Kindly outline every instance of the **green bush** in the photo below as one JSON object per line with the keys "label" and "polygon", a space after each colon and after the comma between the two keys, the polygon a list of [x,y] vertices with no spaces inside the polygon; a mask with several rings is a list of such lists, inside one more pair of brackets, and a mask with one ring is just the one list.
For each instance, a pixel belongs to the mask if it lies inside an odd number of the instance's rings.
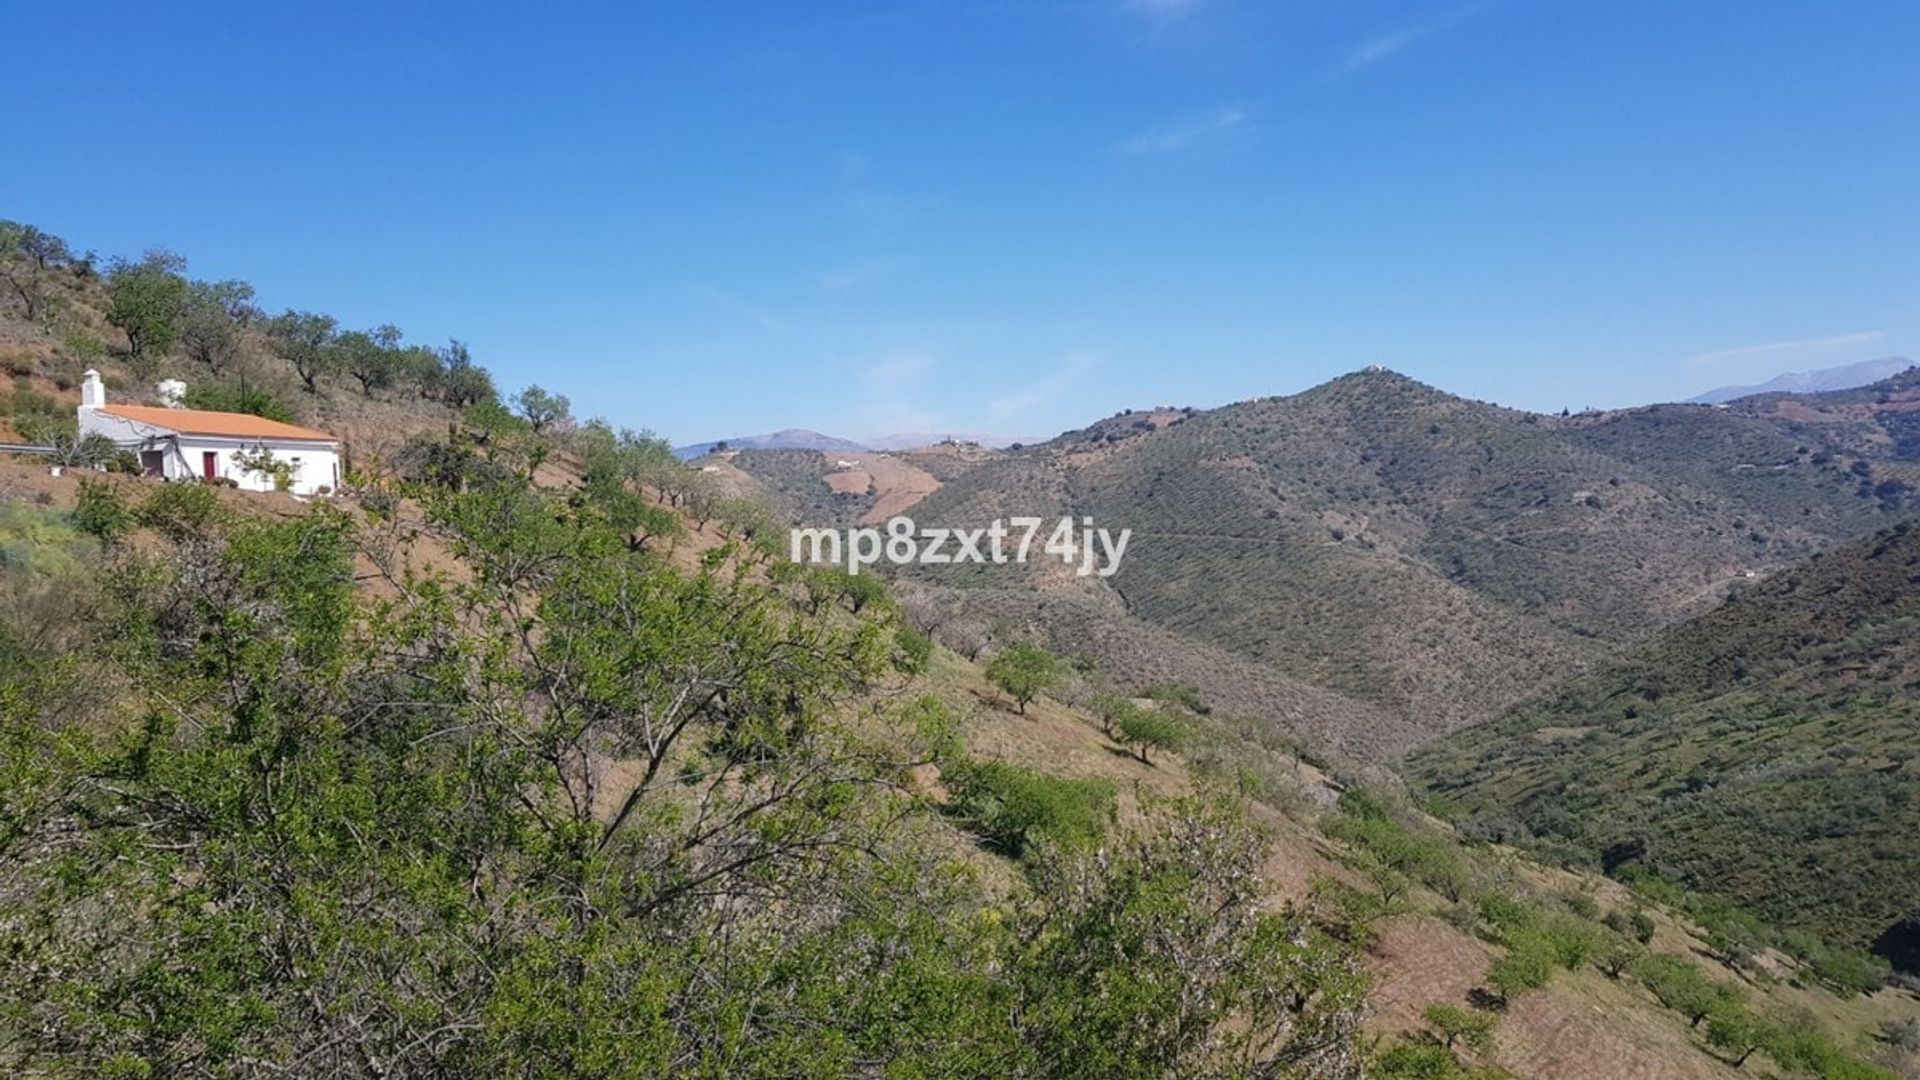
{"label": "green bush", "polygon": [[926,670],[931,661],[934,643],[930,636],[914,627],[903,625],[895,628],[894,639],[894,667],[906,675],[920,674]]}
{"label": "green bush", "polygon": [[1520,900],[1501,893],[1487,893],[1480,896],[1475,903],[1481,919],[1491,926],[1499,939],[1517,932],[1533,929],[1540,923],[1542,916],[1538,909]]}
{"label": "green bush", "polygon": [[1197,688],[1185,683],[1157,684],[1146,689],[1142,696],[1163,704],[1179,706],[1199,715],[1208,715],[1211,711],[1210,707],[1204,702]]}
{"label": "green bush", "polygon": [[259,387],[200,384],[189,388],[183,402],[190,408],[247,414],[284,423],[295,423],[294,413],[269,392]]}
{"label": "green bush", "polygon": [[1870,994],[1883,987],[1891,975],[1891,967],[1883,958],[1860,949],[1837,946],[1829,946],[1820,950],[1811,961],[1811,968],[1816,978],[1843,995]]}
{"label": "green bush", "polygon": [[96,537],[104,543],[112,543],[124,535],[134,522],[134,513],[109,483],[83,478],[80,483],[76,507],[73,513],[74,526],[82,532]]}
{"label": "green bush", "polygon": [[161,485],[143,502],[135,513],[136,520],[142,525],[151,528],[176,541],[205,531],[225,515],[217,496],[208,486],[186,483]]}
{"label": "green bush", "polygon": [[1471,1075],[1460,1064],[1451,1051],[1437,1044],[1408,1042],[1397,1044],[1375,1056],[1368,1074],[1378,1080],[1460,1080]]}
{"label": "green bush", "polygon": [[1450,1049],[1457,1043],[1483,1053],[1492,1047],[1495,1017],[1486,1013],[1443,1003],[1429,1006],[1422,1015],[1444,1046]]}
{"label": "green bush", "polygon": [[1097,841],[1113,818],[1115,802],[1114,786],[1106,780],[1065,778],[1000,761],[964,761],[950,768],[944,778],[953,798],[949,810],[995,849],[1015,858],[1024,855],[1037,839],[1070,846]]}

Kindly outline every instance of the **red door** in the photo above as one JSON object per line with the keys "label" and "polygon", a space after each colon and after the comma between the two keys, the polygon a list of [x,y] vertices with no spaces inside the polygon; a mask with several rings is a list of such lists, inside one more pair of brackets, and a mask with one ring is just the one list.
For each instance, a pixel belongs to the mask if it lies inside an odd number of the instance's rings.
{"label": "red door", "polygon": [[205,482],[211,483],[217,479],[217,452],[203,452],[203,470]]}

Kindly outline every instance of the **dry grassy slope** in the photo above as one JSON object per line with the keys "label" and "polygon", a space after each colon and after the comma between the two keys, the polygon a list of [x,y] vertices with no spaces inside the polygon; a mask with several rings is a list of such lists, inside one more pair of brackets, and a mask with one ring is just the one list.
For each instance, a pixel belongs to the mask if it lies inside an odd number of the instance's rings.
{"label": "dry grassy slope", "polygon": [[[1760,1055],[1738,1071],[1709,1052],[1698,1034],[1630,981],[1614,982],[1594,970],[1558,974],[1548,990],[1523,997],[1500,1018],[1494,1061],[1524,1080],[1711,1080],[1784,1076]],[[933,671],[900,692],[932,692],[959,709],[972,751],[1059,774],[1106,777],[1120,789],[1123,815],[1131,812],[1138,792],[1164,795],[1190,790],[1194,780],[1180,761],[1169,758],[1147,768],[1103,737],[1092,717],[1043,697],[1022,716],[986,682],[979,668],[943,650]],[[1376,986],[1368,1029],[1382,1035],[1418,1032],[1421,1011],[1435,1003],[1465,1004],[1499,950],[1428,914],[1410,914],[1387,920],[1369,955]],[[1775,1016],[1810,1014],[1845,1044],[1865,1053],[1881,1020],[1920,1017],[1920,1000],[1894,990],[1852,1001],[1784,983],[1748,987],[1758,1010]],[[1339,848],[1306,822],[1262,806],[1256,815],[1272,832],[1274,849],[1265,871],[1276,903],[1305,900],[1313,879],[1324,876],[1359,881],[1339,860]],[[1611,881],[1543,867],[1507,851],[1520,878],[1546,893],[1590,892],[1605,906],[1630,907],[1631,896]],[[1711,960],[1703,940],[1692,928],[1665,913],[1655,913],[1659,928],[1654,948],[1692,957],[1716,979],[1740,978]],[[1417,910],[1436,911],[1446,903],[1438,895],[1420,890],[1412,902]],[[996,860],[976,852],[973,856],[991,868]]]}
{"label": "dry grassy slope", "polygon": [[1037,637],[1061,655],[1088,654],[1124,688],[1137,692],[1158,684],[1186,683],[1223,714],[1267,720],[1311,747],[1345,762],[1378,761],[1415,742],[1421,730],[1398,714],[1293,677],[1236,651],[1177,633],[1134,616],[1109,592],[1065,586],[1035,589],[932,589],[932,596],[946,609],[950,627],[967,620],[1001,625],[1010,635]]}
{"label": "dry grassy slope", "polygon": [[[1622,1077],[1686,1080],[1774,1075],[1761,1059],[1738,1072],[1712,1058],[1679,1020],[1629,984],[1615,984],[1594,973],[1561,974],[1548,990],[1522,999],[1501,1019],[1495,1060],[1523,1080],[1607,1080]],[[927,675],[882,689],[857,709],[885,709],[918,694],[932,693],[955,707],[970,752],[1064,775],[1107,778],[1117,787],[1123,820],[1135,813],[1141,795],[1172,795],[1192,790],[1196,780],[1180,758],[1163,756],[1146,766],[1103,736],[1091,716],[1043,696],[1022,715],[988,683],[980,667],[942,649]],[[1439,919],[1415,913],[1387,921],[1368,959],[1377,983],[1369,1029],[1382,1036],[1418,1030],[1420,1010],[1439,1001],[1463,1005],[1496,951]],[[1332,877],[1356,884],[1361,880],[1341,863],[1339,846],[1320,835],[1310,820],[1256,804],[1253,812],[1272,834],[1272,853],[1264,869],[1276,903],[1305,900],[1316,877]],[[1841,1001],[1821,992],[1780,985],[1757,990],[1764,1007],[1773,1011],[1804,1010],[1855,1045],[1882,1019],[1920,1014],[1913,999],[1888,992],[1865,1000]],[[29,501],[58,508],[71,507],[80,477],[52,477],[34,463],[0,462],[0,499]],[[1591,891],[1609,905],[1627,902],[1615,884],[1518,861],[1522,873],[1545,892]],[[287,496],[221,490],[222,500],[237,513],[275,515],[307,512],[308,506]],[[946,842],[980,869],[984,880],[1010,890],[1016,878],[1010,864],[971,845],[958,829],[949,829]],[[451,560],[430,538],[407,530],[402,557],[417,567],[445,569]],[[1662,915],[1656,947],[1697,956],[1706,952],[1698,937],[1677,921]],[[686,565],[723,539],[716,529],[690,527],[673,556]],[[1316,770],[1297,763],[1300,782],[1310,788],[1327,783]],[[133,496],[151,483],[135,478],[108,478]],[[1443,901],[1422,891],[1412,901],[1419,910],[1437,910]],[[566,484],[568,471],[562,460],[547,482]],[[1714,977],[1735,977],[1710,965]]]}

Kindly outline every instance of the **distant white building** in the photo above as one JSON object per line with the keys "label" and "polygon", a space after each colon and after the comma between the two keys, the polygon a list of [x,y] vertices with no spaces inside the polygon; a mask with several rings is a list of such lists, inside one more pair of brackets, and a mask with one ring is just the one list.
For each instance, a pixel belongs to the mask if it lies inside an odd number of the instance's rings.
{"label": "distant white building", "polygon": [[263,452],[287,469],[289,492],[305,496],[338,490],[341,481],[340,442],[331,434],[246,414],[185,409],[107,404],[104,385],[97,370],[86,373],[77,417],[81,435],[99,434],[138,456],[145,474],[170,480],[231,481],[240,488],[257,491],[274,491],[277,483],[271,472],[243,467],[236,457],[258,459]]}

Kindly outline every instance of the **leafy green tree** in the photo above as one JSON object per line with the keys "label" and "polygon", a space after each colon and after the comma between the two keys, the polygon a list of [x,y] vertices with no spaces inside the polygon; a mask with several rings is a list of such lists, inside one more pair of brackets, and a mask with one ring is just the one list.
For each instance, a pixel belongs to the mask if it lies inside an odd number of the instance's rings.
{"label": "leafy green tree", "polygon": [[1744,999],[1744,990],[1732,984],[1715,982],[1705,976],[1697,965],[1683,957],[1664,953],[1650,953],[1632,969],[1662,1004],[1686,1017],[1695,1028],[1714,1012],[1739,1006]]}
{"label": "leafy green tree", "polygon": [[890,598],[884,583],[872,575],[859,575],[835,572],[840,598],[852,613],[858,614],[869,609],[886,605]]}
{"label": "leafy green tree", "polygon": [[402,372],[401,352],[399,345],[401,334],[397,327],[384,325],[373,331],[348,331],[337,336],[336,343],[340,353],[340,368],[359,384],[363,398],[372,399],[375,391],[392,387]]}
{"label": "leafy green tree", "polygon": [[1368,851],[1360,861],[1360,870],[1374,887],[1380,901],[1383,913],[1390,913],[1396,909],[1392,906],[1412,888],[1411,879]]}
{"label": "leafy green tree", "polygon": [[475,404],[497,399],[497,392],[489,373],[473,361],[469,348],[465,343],[455,340],[439,352],[428,385],[433,395],[452,408],[463,409]]}
{"label": "leafy green tree", "polygon": [[1492,1048],[1496,1018],[1490,1014],[1439,1002],[1425,1009],[1422,1016],[1446,1048],[1451,1049],[1458,1043],[1483,1054]]}
{"label": "leafy green tree", "polygon": [[[761,564],[721,554],[683,571],[634,546],[595,504],[483,473],[464,490],[418,489],[424,514],[363,521],[331,506],[275,521],[227,520],[213,491],[183,484],[159,487],[138,513],[170,543],[116,554],[91,649],[30,648],[0,631],[0,915],[0,1071],[18,1075],[583,1076],[1294,1076],[1357,1080],[1367,974],[1353,950],[1263,894],[1264,841],[1238,803],[1223,799],[1145,800],[1139,820],[1096,847],[1039,844],[1004,890],[949,854],[928,801],[901,778],[952,753],[952,717],[925,705],[847,723],[890,667],[892,613],[810,615]],[[385,565],[375,529],[430,532],[457,565],[445,574]],[[56,708],[59,693],[124,688],[127,709]],[[74,663],[103,664],[102,678],[74,678]],[[355,587],[370,561],[382,589]]]}
{"label": "leafy green tree", "polygon": [[1188,727],[1164,708],[1136,709],[1121,718],[1117,726],[1118,737],[1123,744],[1131,746],[1142,763],[1150,763],[1149,751],[1173,752],[1185,742]]}
{"label": "leafy green tree", "polygon": [[1610,978],[1616,980],[1636,965],[1645,952],[1645,948],[1628,936],[1610,931],[1601,937],[1594,950],[1593,959],[1596,966]]}
{"label": "leafy green tree", "polygon": [[245,281],[228,280],[216,282],[194,281],[187,286],[180,323],[180,343],[188,357],[208,368],[215,376],[224,374],[233,365],[238,353],[242,317],[252,312],[253,287]]}
{"label": "leafy green tree", "polygon": [[227,517],[218,497],[211,488],[189,484],[167,484],[155,488],[135,511],[135,519],[140,525],[153,529],[177,544],[199,542]]}
{"label": "leafy green tree", "polygon": [[994,684],[1016,701],[1019,711],[1023,714],[1028,703],[1057,683],[1060,677],[1058,661],[1046,650],[1031,642],[1015,642],[995,656],[986,667],[985,674]]}
{"label": "leafy green tree", "polygon": [[1636,907],[1631,915],[1630,920],[1633,937],[1642,945],[1647,945],[1651,943],[1656,932],[1657,926],[1650,914],[1643,908]]}
{"label": "leafy green tree", "polygon": [[1131,699],[1117,692],[1105,692],[1094,696],[1088,708],[1100,722],[1102,733],[1113,738],[1117,733],[1117,726],[1122,719],[1138,709]]}
{"label": "leafy green tree", "polygon": [[904,674],[915,675],[925,672],[930,665],[934,649],[934,642],[931,636],[915,627],[903,624],[895,629],[894,641],[895,647],[894,666]]}
{"label": "leafy green tree", "polygon": [[171,253],[154,249],[137,262],[118,258],[111,264],[106,281],[109,300],[108,320],[127,335],[129,364],[142,378],[150,376],[159,357],[171,349],[178,339],[187,310],[189,287],[182,274],[186,261]]}
{"label": "leafy green tree", "polygon": [[1829,946],[1820,949],[1812,961],[1812,970],[1816,977],[1839,993],[1849,996],[1873,993],[1885,985],[1891,974],[1891,967],[1885,959],[1861,949]]}
{"label": "leafy green tree", "polygon": [[1509,1003],[1529,992],[1545,987],[1551,980],[1557,961],[1553,944],[1536,931],[1528,931],[1512,936],[1506,954],[1489,967],[1486,977],[1487,983],[1498,995],[1502,1002]]}
{"label": "leafy green tree", "polygon": [[1561,916],[1549,920],[1541,931],[1554,950],[1556,962],[1568,971],[1580,969],[1593,957],[1600,944],[1597,928],[1576,919]]}
{"label": "leafy green tree", "polygon": [[1768,1045],[1778,1037],[1773,1027],[1742,1008],[1726,1008],[1715,1012],[1708,1018],[1705,1037],[1709,1045],[1733,1055],[1732,1065],[1736,1068],[1742,1068],[1753,1052]]}
{"label": "leafy green tree", "polygon": [[1435,840],[1421,844],[1414,860],[1412,872],[1424,884],[1438,892],[1449,901],[1457,903],[1463,899],[1472,883],[1473,876],[1465,860],[1458,850],[1443,840]]}
{"label": "leafy green tree", "polygon": [[1265,907],[1258,868],[1266,847],[1245,825],[1242,807],[1221,800],[1185,799],[1149,804],[1142,826],[1096,852],[1065,850],[1034,868],[1035,899],[1013,927],[1016,950],[1005,976],[1012,989],[1011,1025],[1023,1052],[995,1074],[1135,1078],[1202,1075],[1358,1078],[1364,1067],[1355,1044],[1367,979],[1354,954],[1291,910],[1275,912]]}
{"label": "leafy green tree", "polygon": [[537,385],[531,385],[513,396],[513,406],[536,434],[543,434],[552,428],[570,423],[572,419],[570,402],[565,396],[552,394]]}
{"label": "leafy green tree", "polygon": [[0,219],[0,273],[22,305],[27,319],[35,322],[47,315],[49,308],[46,280],[49,273],[68,264],[73,258],[64,241],[34,226]]}
{"label": "leafy green tree", "polygon": [[317,395],[319,380],[342,370],[344,356],[336,340],[337,324],[333,317],[315,312],[288,310],[273,319],[268,327],[278,352],[294,369],[307,393]]}

